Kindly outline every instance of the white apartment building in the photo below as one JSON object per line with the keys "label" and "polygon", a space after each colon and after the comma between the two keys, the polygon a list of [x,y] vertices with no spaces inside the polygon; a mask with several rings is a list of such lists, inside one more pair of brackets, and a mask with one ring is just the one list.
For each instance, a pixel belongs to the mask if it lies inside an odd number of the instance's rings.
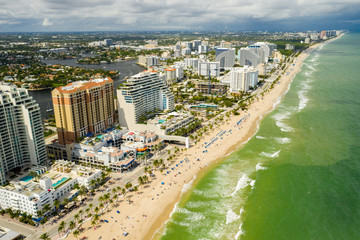
{"label": "white apartment building", "polygon": [[185,65],[185,67],[189,69],[198,70],[199,59],[197,58],[186,58],[184,59]]}
{"label": "white apartment building", "polygon": [[184,78],[184,73],[182,65],[178,64],[175,64],[174,67],[176,71],[176,78],[178,81]]}
{"label": "white apartment building", "polygon": [[13,85],[0,84],[0,184],[5,184],[7,174],[15,168],[20,167],[20,168],[46,165],[47,159],[42,121],[39,105],[28,94],[27,89],[17,88]]}
{"label": "white apartment building", "polygon": [[254,44],[245,48],[241,48],[239,51],[239,59],[240,65],[244,66],[247,65],[256,66],[261,63],[266,63],[268,62],[268,58],[272,55],[273,51],[277,48],[276,44],[265,42],[258,42]]}
{"label": "white apartment building", "polygon": [[235,62],[235,49],[221,48],[217,48],[216,51],[215,57],[215,61],[220,63],[220,67],[221,69],[225,68],[229,68],[234,66]]}
{"label": "white apartment building", "polygon": [[155,66],[159,65],[160,59],[158,56],[147,56],[146,59],[146,66],[148,67]]}
{"label": "white apartment building", "polygon": [[176,69],[171,67],[169,68],[168,68],[164,70],[165,74],[165,80],[167,85],[170,86],[174,83],[175,83],[177,79],[176,74]]}
{"label": "white apartment building", "polygon": [[142,72],[132,76],[117,90],[119,121],[120,125],[129,129],[136,129],[136,125],[143,116],[157,109],[162,110],[167,110],[171,111],[174,110],[174,96],[168,88],[163,80],[161,80],[159,74],[155,72]]}
{"label": "white apartment building", "polygon": [[83,185],[88,188],[90,188],[90,183],[92,179],[100,178],[102,170],[92,169],[75,165],[74,163],[61,160],[58,160],[54,165],[51,170],[40,178],[39,180],[29,179],[29,175],[25,180],[24,178],[11,181],[9,185],[0,187],[0,208],[3,209],[9,208],[30,214],[34,217],[38,217],[37,212],[41,210],[47,203],[52,207],[56,199],[60,201],[65,198],[71,198],[76,192],[71,193],[75,184]]}
{"label": "white apartment building", "polygon": [[197,48],[199,54],[202,54],[210,52],[209,51],[209,47],[206,45],[202,44],[198,46],[198,50]]}
{"label": "white apartment building", "polygon": [[260,72],[253,67],[245,66],[246,67],[232,69],[230,73],[230,91],[231,93],[235,93],[241,91],[249,91],[250,87],[254,87],[257,85],[258,81],[258,73]]}
{"label": "white apartment building", "polygon": [[219,77],[220,75],[220,63],[218,62],[199,62],[199,66],[198,69],[199,75],[204,76],[209,76],[209,73],[211,77]]}

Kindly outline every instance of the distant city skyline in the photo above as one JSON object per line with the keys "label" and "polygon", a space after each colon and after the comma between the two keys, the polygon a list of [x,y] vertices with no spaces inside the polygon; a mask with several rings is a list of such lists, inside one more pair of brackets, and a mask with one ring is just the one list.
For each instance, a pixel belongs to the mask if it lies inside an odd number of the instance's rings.
{"label": "distant city skyline", "polygon": [[318,30],[325,29],[346,29],[354,31],[360,31],[360,0],[345,0],[341,1],[329,0],[299,0],[288,2],[277,0],[260,0],[254,1],[236,0],[226,0],[222,1],[210,0],[193,1],[185,0],[98,0],[78,0],[74,1],[66,0],[36,0],[28,1],[24,0],[10,1],[0,0],[1,7],[0,12],[0,32],[23,32],[84,31],[159,31],[164,30],[187,31],[206,31],[210,30],[217,31],[221,30],[225,31],[264,30],[273,31],[277,30],[288,31]]}

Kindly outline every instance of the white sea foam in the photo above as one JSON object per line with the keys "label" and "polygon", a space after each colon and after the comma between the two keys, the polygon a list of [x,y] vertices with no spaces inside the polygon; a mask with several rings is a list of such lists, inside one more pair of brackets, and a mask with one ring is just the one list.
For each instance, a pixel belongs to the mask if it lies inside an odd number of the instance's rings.
{"label": "white sea foam", "polygon": [[277,151],[272,153],[262,152],[259,154],[266,157],[273,158],[278,157],[281,150],[279,150]]}
{"label": "white sea foam", "polygon": [[286,132],[290,132],[294,131],[294,129],[283,122],[283,120],[288,119],[289,119],[291,114],[290,112],[286,112],[284,113],[279,113],[272,116],[276,121],[275,122],[276,126],[277,126],[282,130],[280,131]]}
{"label": "white sea foam", "polygon": [[226,217],[226,224],[232,223],[234,221],[240,218],[240,215],[238,215],[233,211],[231,210],[232,209],[228,210]]}
{"label": "white sea foam", "polygon": [[245,174],[238,180],[238,181],[235,191],[230,195],[233,196],[240,190],[241,190],[250,185],[252,187],[254,186],[255,182],[256,181],[250,178]]}
{"label": "white sea foam", "polygon": [[205,220],[205,217],[202,213],[198,212],[190,212],[192,213],[188,215],[187,220],[187,221],[192,223],[201,221]]}
{"label": "white sea foam", "polygon": [[298,111],[299,111],[303,110],[306,106],[308,101],[310,100],[306,97],[305,92],[304,90],[301,90],[298,92],[299,100],[300,98],[299,103]]}
{"label": "white sea foam", "polygon": [[291,139],[286,137],[282,138],[275,138],[278,143],[283,144],[287,144],[291,142]]}
{"label": "white sea foam", "polygon": [[261,162],[260,164],[259,162],[256,166],[256,171],[264,170],[268,169],[266,167],[262,166]]}
{"label": "white sea foam", "polygon": [[244,234],[244,231],[242,229],[242,222],[239,227],[239,230],[235,236],[235,240],[238,240],[240,236]]}
{"label": "white sea foam", "polygon": [[192,212],[186,208],[184,207],[180,208],[177,208],[176,211],[178,213],[180,213],[188,215],[192,214]]}
{"label": "white sea foam", "polygon": [[190,189],[191,189],[192,185],[195,180],[197,176],[195,175],[194,175],[191,181],[183,185],[183,187],[181,191],[182,194],[186,192]]}
{"label": "white sea foam", "polygon": [[241,217],[244,211],[244,207],[241,208],[239,214],[240,212],[240,215]]}
{"label": "white sea foam", "polygon": [[266,137],[260,136],[256,136],[256,138],[261,139],[268,139]]}

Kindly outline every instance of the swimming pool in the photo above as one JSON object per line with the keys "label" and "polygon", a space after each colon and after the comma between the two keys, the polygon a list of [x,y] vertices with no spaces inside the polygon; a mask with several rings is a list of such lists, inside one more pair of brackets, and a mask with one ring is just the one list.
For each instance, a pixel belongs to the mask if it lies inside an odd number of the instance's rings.
{"label": "swimming pool", "polygon": [[62,178],[53,184],[54,189],[55,188],[67,180],[69,178],[64,177]]}
{"label": "swimming pool", "polygon": [[33,180],[33,177],[29,175],[26,176],[20,179],[20,181],[29,182],[32,178]]}

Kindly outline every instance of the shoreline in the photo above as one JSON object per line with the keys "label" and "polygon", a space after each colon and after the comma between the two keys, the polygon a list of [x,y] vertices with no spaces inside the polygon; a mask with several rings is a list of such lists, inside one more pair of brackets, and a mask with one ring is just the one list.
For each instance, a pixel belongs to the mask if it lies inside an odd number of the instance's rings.
{"label": "shoreline", "polygon": [[[104,239],[120,238],[123,232],[129,232],[129,239],[156,239],[160,238],[165,228],[164,227],[171,213],[174,211],[184,195],[188,194],[193,187],[207,173],[223,162],[230,154],[241,148],[255,135],[259,128],[262,119],[276,108],[290,88],[291,83],[296,75],[301,71],[303,62],[309,55],[309,54],[320,46],[335,40],[342,36],[337,37],[322,43],[313,45],[301,53],[298,57],[294,59],[295,66],[291,69],[287,69],[288,74],[282,74],[278,84],[274,84],[274,88],[264,94],[262,98],[259,95],[246,112],[242,111],[240,115],[231,117],[217,126],[209,133],[204,136],[197,144],[186,150],[179,153],[174,164],[170,167],[174,167],[170,174],[166,174],[155,171],[156,178],[152,179],[151,183],[146,186],[141,186],[138,193],[132,192],[128,193],[119,204],[119,207],[112,207],[111,211],[105,213],[99,218],[109,220],[109,223],[103,223],[94,231],[88,222],[82,226],[85,230],[79,237],[87,236],[87,239],[97,239],[101,236]],[[205,143],[209,142],[221,132],[225,132],[222,140],[219,139],[206,149],[206,153],[203,152]],[[72,233],[66,239],[75,239]],[[126,199],[132,199],[131,204],[125,202]],[[236,124],[243,119],[240,125]],[[184,184],[189,189],[184,189]],[[116,212],[120,209],[120,213]]]}

